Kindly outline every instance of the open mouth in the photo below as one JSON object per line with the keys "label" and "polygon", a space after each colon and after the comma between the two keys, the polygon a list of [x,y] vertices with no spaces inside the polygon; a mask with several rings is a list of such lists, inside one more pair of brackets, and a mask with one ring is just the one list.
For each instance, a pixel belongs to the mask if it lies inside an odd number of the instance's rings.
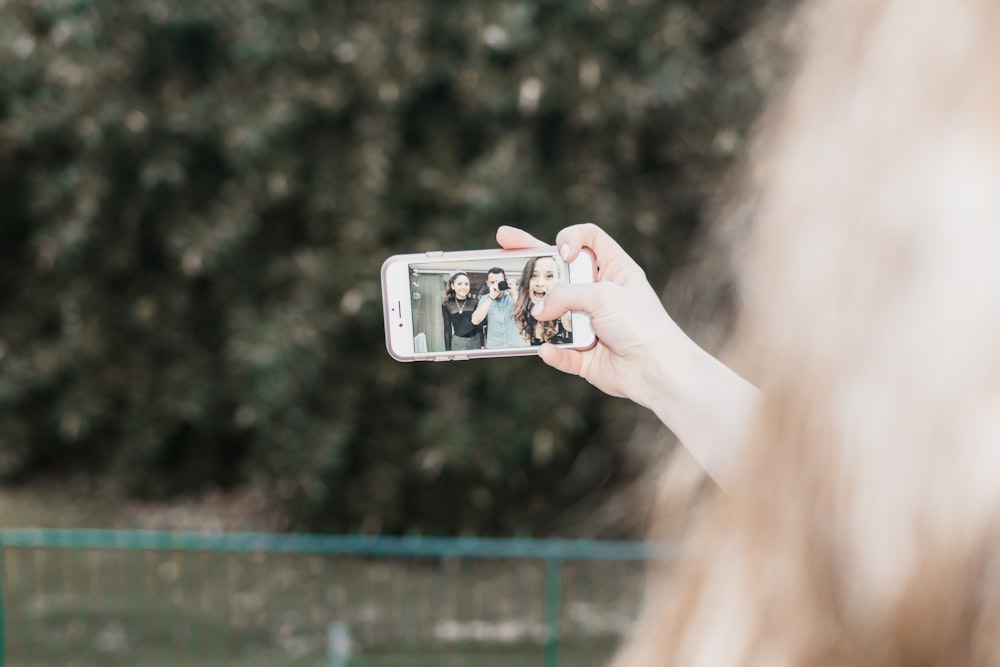
{"label": "open mouth", "polygon": [[541,290],[534,290],[530,293],[534,299],[542,299],[546,296],[546,292]]}

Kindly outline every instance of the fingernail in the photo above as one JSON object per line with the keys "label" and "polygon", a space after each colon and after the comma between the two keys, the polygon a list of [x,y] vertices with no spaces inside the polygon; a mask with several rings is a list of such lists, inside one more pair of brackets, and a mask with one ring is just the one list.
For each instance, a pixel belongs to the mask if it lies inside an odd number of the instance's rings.
{"label": "fingernail", "polygon": [[559,249],[559,253],[563,260],[567,260],[567,258],[570,252],[570,248],[567,244],[563,244]]}
{"label": "fingernail", "polygon": [[541,300],[534,305],[530,312],[532,316],[536,317],[543,311],[544,307],[544,300]]}

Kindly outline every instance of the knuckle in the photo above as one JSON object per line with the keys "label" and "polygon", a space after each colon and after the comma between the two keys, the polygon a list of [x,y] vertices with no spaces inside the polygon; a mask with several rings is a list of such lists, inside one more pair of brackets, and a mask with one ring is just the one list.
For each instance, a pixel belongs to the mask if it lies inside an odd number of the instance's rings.
{"label": "knuckle", "polygon": [[599,299],[603,301],[614,299],[618,290],[618,286],[613,283],[607,282],[599,282],[594,284],[594,289]]}

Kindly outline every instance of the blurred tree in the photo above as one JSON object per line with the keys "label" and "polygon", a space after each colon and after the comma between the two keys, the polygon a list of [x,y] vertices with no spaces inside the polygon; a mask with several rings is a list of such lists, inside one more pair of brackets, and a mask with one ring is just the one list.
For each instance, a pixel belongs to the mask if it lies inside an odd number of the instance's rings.
{"label": "blurred tree", "polygon": [[82,476],[125,493],[161,497],[211,486],[259,485],[287,508],[292,526],[339,531],[454,533],[556,533],[561,509],[596,501],[633,473],[619,446],[636,410],[528,359],[440,365],[398,365],[384,351],[378,270],[383,258],[396,252],[492,246],[496,224],[513,223],[549,239],[564,224],[591,219],[616,236],[660,285],[686,252],[704,200],[737,150],[767,80],[746,56],[745,35],[767,3],[718,0],[663,2],[651,0],[392,1],[260,0],[255,2],[172,0],[8,0],[0,12],[0,477],[27,481],[40,474]]}

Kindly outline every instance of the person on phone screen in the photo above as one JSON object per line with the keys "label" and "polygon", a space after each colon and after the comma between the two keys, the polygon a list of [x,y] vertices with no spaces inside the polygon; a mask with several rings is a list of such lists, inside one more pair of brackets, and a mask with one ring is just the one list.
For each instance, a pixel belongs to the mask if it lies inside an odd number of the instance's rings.
{"label": "person on phone screen", "polygon": [[446,298],[442,304],[442,314],[444,322],[444,338],[445,350],[467,350],[480,349],[483,345],[483,335],[481,326],[472,322],[472,316],[477,304],[470,296],[471,284],[467,273],[463,271],[456,271],[451,274],[446,293]]}
{"label": "person on phone screen", "polygon": [[537,321],[530,311],[538,304],[542,303],[544,299],[560,281],[559,266],[555,258],[547,255],[530,259],[525,265],[520,280],[522,286],[527,285],[527,289],[521,289],[515,301],[515,318],[520,332],[524,339],[534,347],[546,343],[573,343],[571,312],[568,311],[558,318],[546,321]]}
{"label": "person on phone screen", "polygon": [[507,282],[505,271],[499,267],[492,267],[487,274],[487,283],[488,293],[481,296],[478,305],[471,317],[471,323],[476,326],[486,321],[485,347],[489,349],[524,347],[528,344],[520,333],[514,319],[514,309],[515,299]]}

